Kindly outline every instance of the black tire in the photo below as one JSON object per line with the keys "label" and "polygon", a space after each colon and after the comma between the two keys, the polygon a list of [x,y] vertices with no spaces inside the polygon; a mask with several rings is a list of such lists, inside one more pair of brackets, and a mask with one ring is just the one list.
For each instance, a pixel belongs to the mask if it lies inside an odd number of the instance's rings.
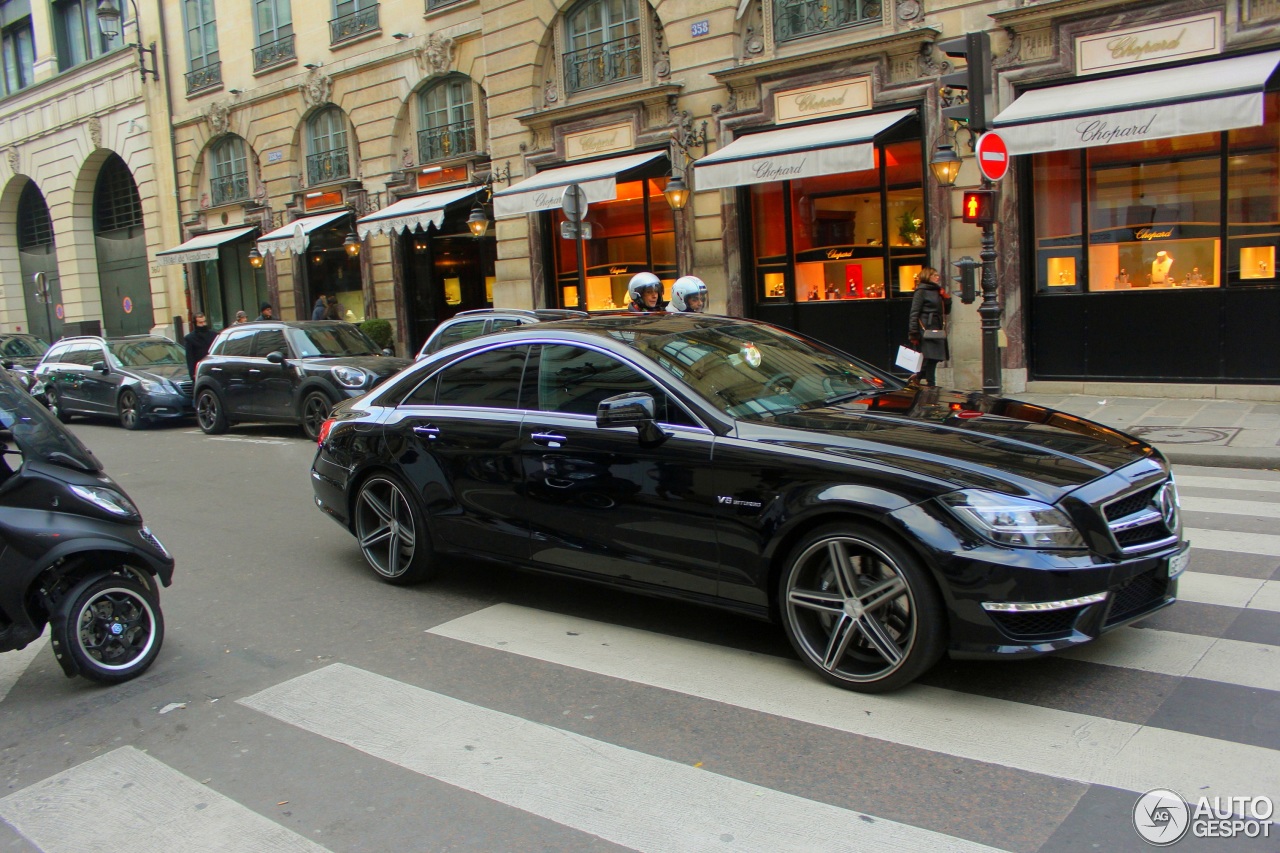
{"label": "black tire", "polygon": [[50,386],[45,389],[45,404],[52,414],[60,421],[64,423],[71,422],[72,416],[63,409],[59,393],[54,387]]}
{"label": "black tire", "polygon": [[101,683],[117,683],[129,680],[143,673],[155,660],[163,642],[164,624],[159,605],[151,592],[132,577],[113,574],[88,578],[80,583],[58,602],[56,615],[51,621],[51,637],[55,654],[68,654],[83,677]]}
{"label": "black tire", "polygon": [[802,661],[827,680],[842,687],[865,693],[887,693],[910,683],[935,664],[946,648],[946,627],[940,597],[931,577],[908,550],[890,537],[870,527],[854,523],[840,523],[816,529],[793,549],[779,578],[778,605],[787,636]]}
{"label": "black tire", "polygon": [[321,427],[333,407],[333,403],[325,393],[318,391],[313,391],[306,395],[301,404],[301,424],[307,437],[313,441],[318,441]]}
{"label": "black tire", "polygon": [[121,426],[128,430],[138,430],[146,427],[146,420],[142,415],[140,405],[136,393],[126,389],[120,395],[118,399],[118,415]]}
{"label": "black tire", "polygon": [[362,552],[371,568],[386,582],[397,585],[409,585],[429,580],[439,571],[432,553],[424,516],[410,492],[399,479],[387,474],[375,474],[362,483],[354,503],[353,528]]}
{"label": "black tire", "polygon": [[205,434],[215,435],[225,433],[229,427],[224,407],[220,397],[215,391],[207,388],[200,391],[195,404],[198,425]]}

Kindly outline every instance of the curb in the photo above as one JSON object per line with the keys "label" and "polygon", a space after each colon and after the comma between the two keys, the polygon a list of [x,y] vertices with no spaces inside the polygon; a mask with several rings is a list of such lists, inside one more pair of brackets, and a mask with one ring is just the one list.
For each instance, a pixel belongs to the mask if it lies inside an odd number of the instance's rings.
{"label": "curb", "polygon": [[1155,445],[1171,463],[1180,465],[1226,467],[1248,469],[1273,469],[1280,470],[1280,455],[1274,450],[1260,448],[1256,449],[1224,447],[1175,447]]}

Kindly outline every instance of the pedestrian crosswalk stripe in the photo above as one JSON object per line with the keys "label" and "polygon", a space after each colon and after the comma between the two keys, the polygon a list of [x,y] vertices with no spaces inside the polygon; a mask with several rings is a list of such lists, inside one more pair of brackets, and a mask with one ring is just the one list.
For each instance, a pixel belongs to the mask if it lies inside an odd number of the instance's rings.
{"label": "pedestrian crosswalk stripe", "polygon": [[1280,480],[1267,480],[1188,475],[1176,473],[1176,481],[1179,492],[1187,488],[1226,489],[1240,491],[1267,492],[1275,492],[1280,493]]}
{"label": "pedestrian crosswalk stripe", "polygon": [[1178,587],[1178,598],[1187,601],[1248,609],[1280,611],[1280,581],[1269,581],[1243,577],[1186,571],[1180,577]]}
{"label": "pedestrian crosswalk stripe", "polygon": [[803,851],[851,851],[914,850],[985,851],[992,848],[939,833],[821,803],[486,708],[342,664],[334,664],[239,700],[245,705],[277,719],[418,773],[635,850],[674,853],[714,850]]}
{"label": "pedestrian crosswalk stripe", "polygon": [[121,747],[0,799],[0,816],[45,853],[82,853],[93,850],[146,850],[191,853],[223,851],[253,851],[257,853],[325,853],[326,849],[186,776],[134,747]]}
{"label": "pedestrian crosswalk stripe", "polygon": [[1126,628],[1108,633],[1091,643],[1058,653],[1062,657],[1099,664],[1175,676],[1183,676],[1280,692],[1280,646],[1253,643],[1152,629]]}
{"label": "pedestrian crosswalk stripe", "polygon": [[1262,518],[1280,518],[1280,503],[1251,500],[1182,496],[1179,501],[1181,508],[1186,511],[1224,514]]}
{"label": "pedestrian crosswalk stripe", "polygon": [[1224,795],[1241,789],[1280,799],[1280,751],[1187,733],[941,689],[917,684],[885,696],[862,695],[837,689],[808,672],[798,662],[501,603],[435,627],[432,633],[485,647],[895,743],[1090,784],[1099,784],[1140,792],[1160,787]]}
{"label": "pedestrian crosswalk stripe", "polygon": [[1249,554],[1280,557],[1280,535],[1273,534],[1253,533],[1197,528],[1185,528],[1184,534],[1194,548]]}
{"label": "pedestrian crosswalk stripe", "polygon": [[35,657],[47,646],[48,640],[47,633],[23,649],[0,654],[0,702],[4,699]]}

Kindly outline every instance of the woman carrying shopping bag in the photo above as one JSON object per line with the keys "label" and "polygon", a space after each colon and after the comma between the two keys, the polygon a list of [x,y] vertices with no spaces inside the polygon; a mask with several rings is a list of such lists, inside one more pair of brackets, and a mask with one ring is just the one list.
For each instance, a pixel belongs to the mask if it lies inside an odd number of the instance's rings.
{"label": "woman carrying shopping bag", "polygon": [[949,356],[945,319],[951,310],[951,296],[941,284],[939,271],[927,266],[918,274],[909,319],[909,338],[913,347],[921,351],[924,363],[916,377],[920,385],[936,386],[936,368],[939,362],[947,360]]}

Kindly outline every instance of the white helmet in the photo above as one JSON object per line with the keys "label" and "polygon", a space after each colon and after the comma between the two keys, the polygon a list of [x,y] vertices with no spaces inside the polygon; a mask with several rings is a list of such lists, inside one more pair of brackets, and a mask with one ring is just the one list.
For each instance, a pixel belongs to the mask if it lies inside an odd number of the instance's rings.
{"label": "white helmet", "polygon": [[634,275],[630,280],[628,288],[629,292],[629,297],[632,302],[641,302],[643,293],[651,289],[655,289],[661,301],[663,294],[663,286],[660,278],[651,272],[641,272]]}
{"label": "white helmet", "polygon": [[[668,306],[668,312],[705,312],[707,299],[707,286],[701,279],[695,276],[689,275],[680,278],[673,284],[671,300]],[[700,308],[694,309],[689,307],[687,300],[692,297],[699,297],[703,303]]]}

